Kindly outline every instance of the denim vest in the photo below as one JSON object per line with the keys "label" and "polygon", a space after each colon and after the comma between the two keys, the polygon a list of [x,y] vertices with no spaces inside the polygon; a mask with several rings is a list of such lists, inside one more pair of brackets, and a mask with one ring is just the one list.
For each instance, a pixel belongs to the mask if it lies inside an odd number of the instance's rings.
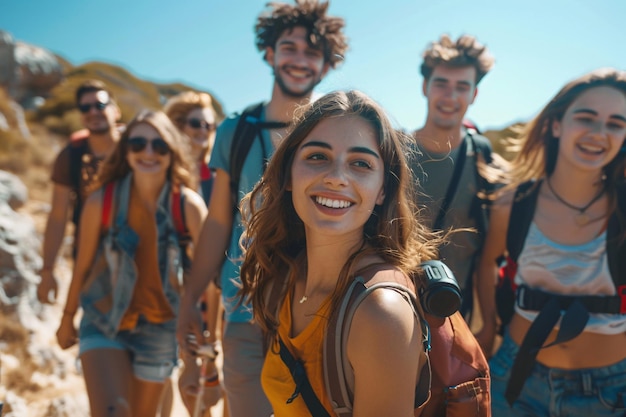
{"label": "denim vest", "polygon": [[[108,337],[114,337],[119,328],[120,322],[130,304],[137,277],[137,268],[134,261],[134,257],[139,238],[136,232],[130,228],[127,222],[128,207],[132,180],[132,173],[116,183],[112,207],[115,217],[110,228],[101,238],[94,260],[81,289],[80,302],[85,319],[93,323]],[[166,298],[176,315],[178,311],[183,274],[181,256],[177,233],[170,213],[171,201],[171,187],[168,181],[161,190],[157,203],[156,219],[158,240],[157,249],[160,277]]]}

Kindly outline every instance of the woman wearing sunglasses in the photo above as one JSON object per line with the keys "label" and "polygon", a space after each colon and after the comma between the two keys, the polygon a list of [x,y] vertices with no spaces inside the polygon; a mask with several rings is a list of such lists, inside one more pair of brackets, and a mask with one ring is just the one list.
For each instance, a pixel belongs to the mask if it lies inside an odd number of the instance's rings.
{"label": "woman wearing sunglasses", "polygon": [[[208,167],[210,156],[215,139],[216,125],[218,120],[218,116],[214,108],[210,94],[187,91],[174,96],[165,104],[164,111],[184,136],[189,139],[191,150],[191,155],[198,168],[197,172],[200,180],[198,189],[208,207],[211,192],[215,176],[215,172]],[[216,330],[221,327],[219,323],[223,310],[219,288],[214,283],[210,283],[201,301],[204,314],[205,327],[209,335],[207,339],[215,352],[220,350],[220,341]],[[203,370],[204,388],[203,406],[208,408],[216,404],[223,395],[219,386],[219,373],[214,361],[207,361]],[[199,384],[200,376],[198,368],[186,366],[182,371],[179,380],[179,387],[183,401],[190,412],[196,402],[193,397],[200,389]],[[226,409],[224,415],[227,415]]]}
{"label": "woman wearing sunglasses", "polygon": [[217,123],[217,117],[210,94],[187,91],[173,97],[165,104],[164,111],[176,126],[189,140],[191,151],[191,156],[198,166],[198,173],[201,181],[199,191],[208,206],[213,181],[214,173],[209,171],[208,166],[210,155],[214,143]]}
{"label": "woman wearing sunglasses", "polygon": [[[187,144],[166,115],[161,112],[142,111],[130,122],[110,157],[102,165],[99,177],[99,187],[87,200],[81,216],[78,252],[61,324],[57,332],[58,344],[65,349],[79,342],[79,353],[93,417],[130,416],[154,416],[165,380],[169,377],[177,360],[175,329],[182,279],[182,254],[172,212],[178,205],[191,239],[194,243],[206,212],[206,207],[200,196],[193,191],[195,185],[187,157]],[[83,312],[78,332],[73,323],[79,306]]]}

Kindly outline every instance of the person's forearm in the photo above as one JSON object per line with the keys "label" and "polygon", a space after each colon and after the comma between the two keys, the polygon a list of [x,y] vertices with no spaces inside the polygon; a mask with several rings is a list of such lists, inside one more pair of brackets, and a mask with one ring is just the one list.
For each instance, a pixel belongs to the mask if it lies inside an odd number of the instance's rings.
{"label": "person's forearm", "polygon": [[207,337],[207,342],[213,344],[216,342],[218,317],[220,310],[220,299],[221,295],[219,290],[215,284],[211,281],[208,285],[206,292],[207,309],[206,314],[208,336]]}
{"label": "person's forearm", "polygon": [[185,302],[196,303],[199,299],[207,287],[210,281],[219,276],[220,272],[230,240],[231,228],[223,225],[215,221],[209,217],[204,223],[201,232],[197,246],[194,251],[194,258],[190,275],[185,287],[184,298]]}
{"label": "person's forearm", "polygon": [[55,264],[56,258],[64,238],[66,222],[56,218],[50,217],[47,222],[44,234],[43,249],[43,270],[52,270]]}
{"label": "person's forearm", "polygon": [[497,268],[493,267],[483,267],[478,270],[477,277],[477,294],[483,325],[486,326],[495,328],[497,321],[496,317],[495,294],[496,283],[495,279],[497,272]]}

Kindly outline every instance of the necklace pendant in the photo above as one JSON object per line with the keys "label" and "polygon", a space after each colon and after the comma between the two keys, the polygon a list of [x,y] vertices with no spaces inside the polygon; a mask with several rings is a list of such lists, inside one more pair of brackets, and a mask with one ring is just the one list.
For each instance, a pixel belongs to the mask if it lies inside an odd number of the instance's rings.
{"label": "necklace pendant", "polygon": [[304,294],[300,300],[299,299],[299,304],[302,304],[308,300],[308,297],[305,295]]}
{"label": "necklace pendant", "polygon": [[584,212],[580,212],[580,213],[575,215],[575,222],[577,225],[582,227],[583,226],[587,225],[590,221],[590,219],[588,215]]}

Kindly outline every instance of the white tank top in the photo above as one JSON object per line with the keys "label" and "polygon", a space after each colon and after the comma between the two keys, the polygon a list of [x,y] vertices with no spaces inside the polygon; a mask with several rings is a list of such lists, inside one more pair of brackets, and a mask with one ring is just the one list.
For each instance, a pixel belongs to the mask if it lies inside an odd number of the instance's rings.
{"label": "white tank top", "polygon": [[[518,259],[518,268],[515,280],[516,285],[525,284],[531,288],[539,289],[549,292],[568,295],[616,295],[616,289],[610,274],[606,252],[606,231],[589,242],[578,245],[565,245],[554,242],[544,235],[533,221],[530,226],[523,250]],[[584,331],[605,334],[615,334],[626,332],[626,315],[608,314],[590,314],[590,318]],[[523,317],[532,322],[539,313],[535,311],[523,310],[516,305],[514,310]]]}

